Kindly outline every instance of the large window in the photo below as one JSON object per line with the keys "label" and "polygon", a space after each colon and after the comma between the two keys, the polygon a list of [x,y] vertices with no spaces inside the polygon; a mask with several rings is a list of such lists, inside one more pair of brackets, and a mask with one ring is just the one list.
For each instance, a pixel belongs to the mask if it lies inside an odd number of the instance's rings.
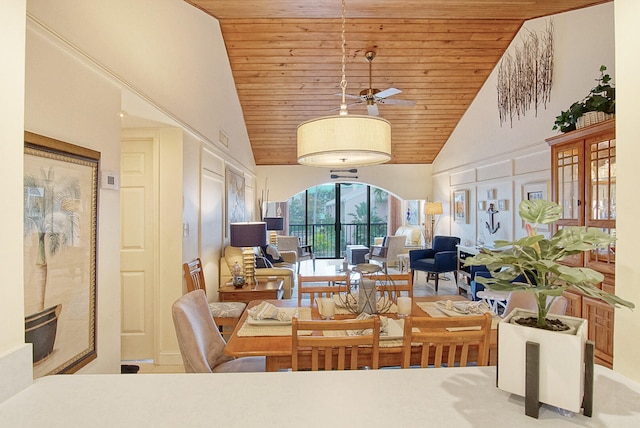
{"label": "large window", "polygon": [[316,186],[289,198],[288,205],[289,234],[299,236],[303,243],[312,244],[316,258],[340,258],[344,256],[347,245],[357,244],[370,246],[375,238],[387,235],[389,212],[389,194],[384,190],[361,184],[351,183],[337,183]]}

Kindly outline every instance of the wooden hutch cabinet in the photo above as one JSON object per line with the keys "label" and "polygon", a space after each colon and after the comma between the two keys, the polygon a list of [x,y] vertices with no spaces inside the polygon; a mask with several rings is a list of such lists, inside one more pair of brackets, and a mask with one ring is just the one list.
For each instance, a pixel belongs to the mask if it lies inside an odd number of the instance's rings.
{"label": "wooden hutch cabinet", "polygon": [[[546,140],[551,147],[551,182],[552,199],[563,207],[563,216],[555,225],[556,229],[568,226],[578,226],[597,227],[615,236],[616,208],[616,157],[615,118],[591,126],[550,138]],[[596,362],[609,367],[613,365],[613,336],[614,308],[606,302],[583,295],[578,290],[570,289],[564,293],[568,301],[567,315],[585,318],[588,322],[588,338],[595,341],[596,351]],[[605,277],[600,287],[609,292],[615,292],[615,244],[610,247],[599,251],[593,251],[566,259],[565,263],[572,266],[585,266],[601,272]]]}

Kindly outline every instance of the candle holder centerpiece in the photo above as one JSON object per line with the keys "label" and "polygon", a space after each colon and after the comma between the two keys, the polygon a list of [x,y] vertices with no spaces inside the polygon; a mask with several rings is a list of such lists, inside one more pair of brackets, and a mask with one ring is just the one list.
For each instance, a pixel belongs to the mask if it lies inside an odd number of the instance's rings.
{"label": "candle holder centerpiece", "polygon": [[344,284],[340,286],[338,295],[342,306],[352,313],[357,314],[365,313],[370,314],[382,314],[389,313],[397,298],[397,293],[394,281],[382,269],[379,265],[366,263],[356,264],[354,269],[346,272],[347,280]]}

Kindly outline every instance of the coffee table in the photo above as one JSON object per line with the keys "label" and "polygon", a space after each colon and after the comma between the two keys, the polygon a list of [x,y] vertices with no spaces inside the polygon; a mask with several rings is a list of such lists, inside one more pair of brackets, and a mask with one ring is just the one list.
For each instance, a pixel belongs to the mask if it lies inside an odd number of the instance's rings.
{"label": "coffee table", "polygon": [[283,287],[284,279],[279,277],[266,279],[260,279],[257,284],[251,287],[246,286],[239,288],[234,287],[231,283],[227,283],[218,290],[219,294],[219,298],[221,302],[242,302],[247,303],[254,300],[271,300],[282,299],[284,292]]}

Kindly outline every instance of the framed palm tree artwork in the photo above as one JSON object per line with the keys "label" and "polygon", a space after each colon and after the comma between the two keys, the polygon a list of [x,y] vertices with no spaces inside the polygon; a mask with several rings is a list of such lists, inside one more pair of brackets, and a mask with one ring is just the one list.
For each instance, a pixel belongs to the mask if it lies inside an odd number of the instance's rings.
{"label": "framed palm tree artwork", "polygon": [[229,224],[239,222],[245,221],[245,179],[243,175],[227,167],[226,172],[226,184],[227,186],[226,201],[227,206],[225,236],[229,236]]}
{"label": "framed palm tree artwork", "polygon": [[23,207],[24,241],[25,341],[33,344],[34,378],[50,374],[74,372],[96,358],[96,251],[98,178],[100,153],[95,151],[25,131],[24,158],[24,203]]}

